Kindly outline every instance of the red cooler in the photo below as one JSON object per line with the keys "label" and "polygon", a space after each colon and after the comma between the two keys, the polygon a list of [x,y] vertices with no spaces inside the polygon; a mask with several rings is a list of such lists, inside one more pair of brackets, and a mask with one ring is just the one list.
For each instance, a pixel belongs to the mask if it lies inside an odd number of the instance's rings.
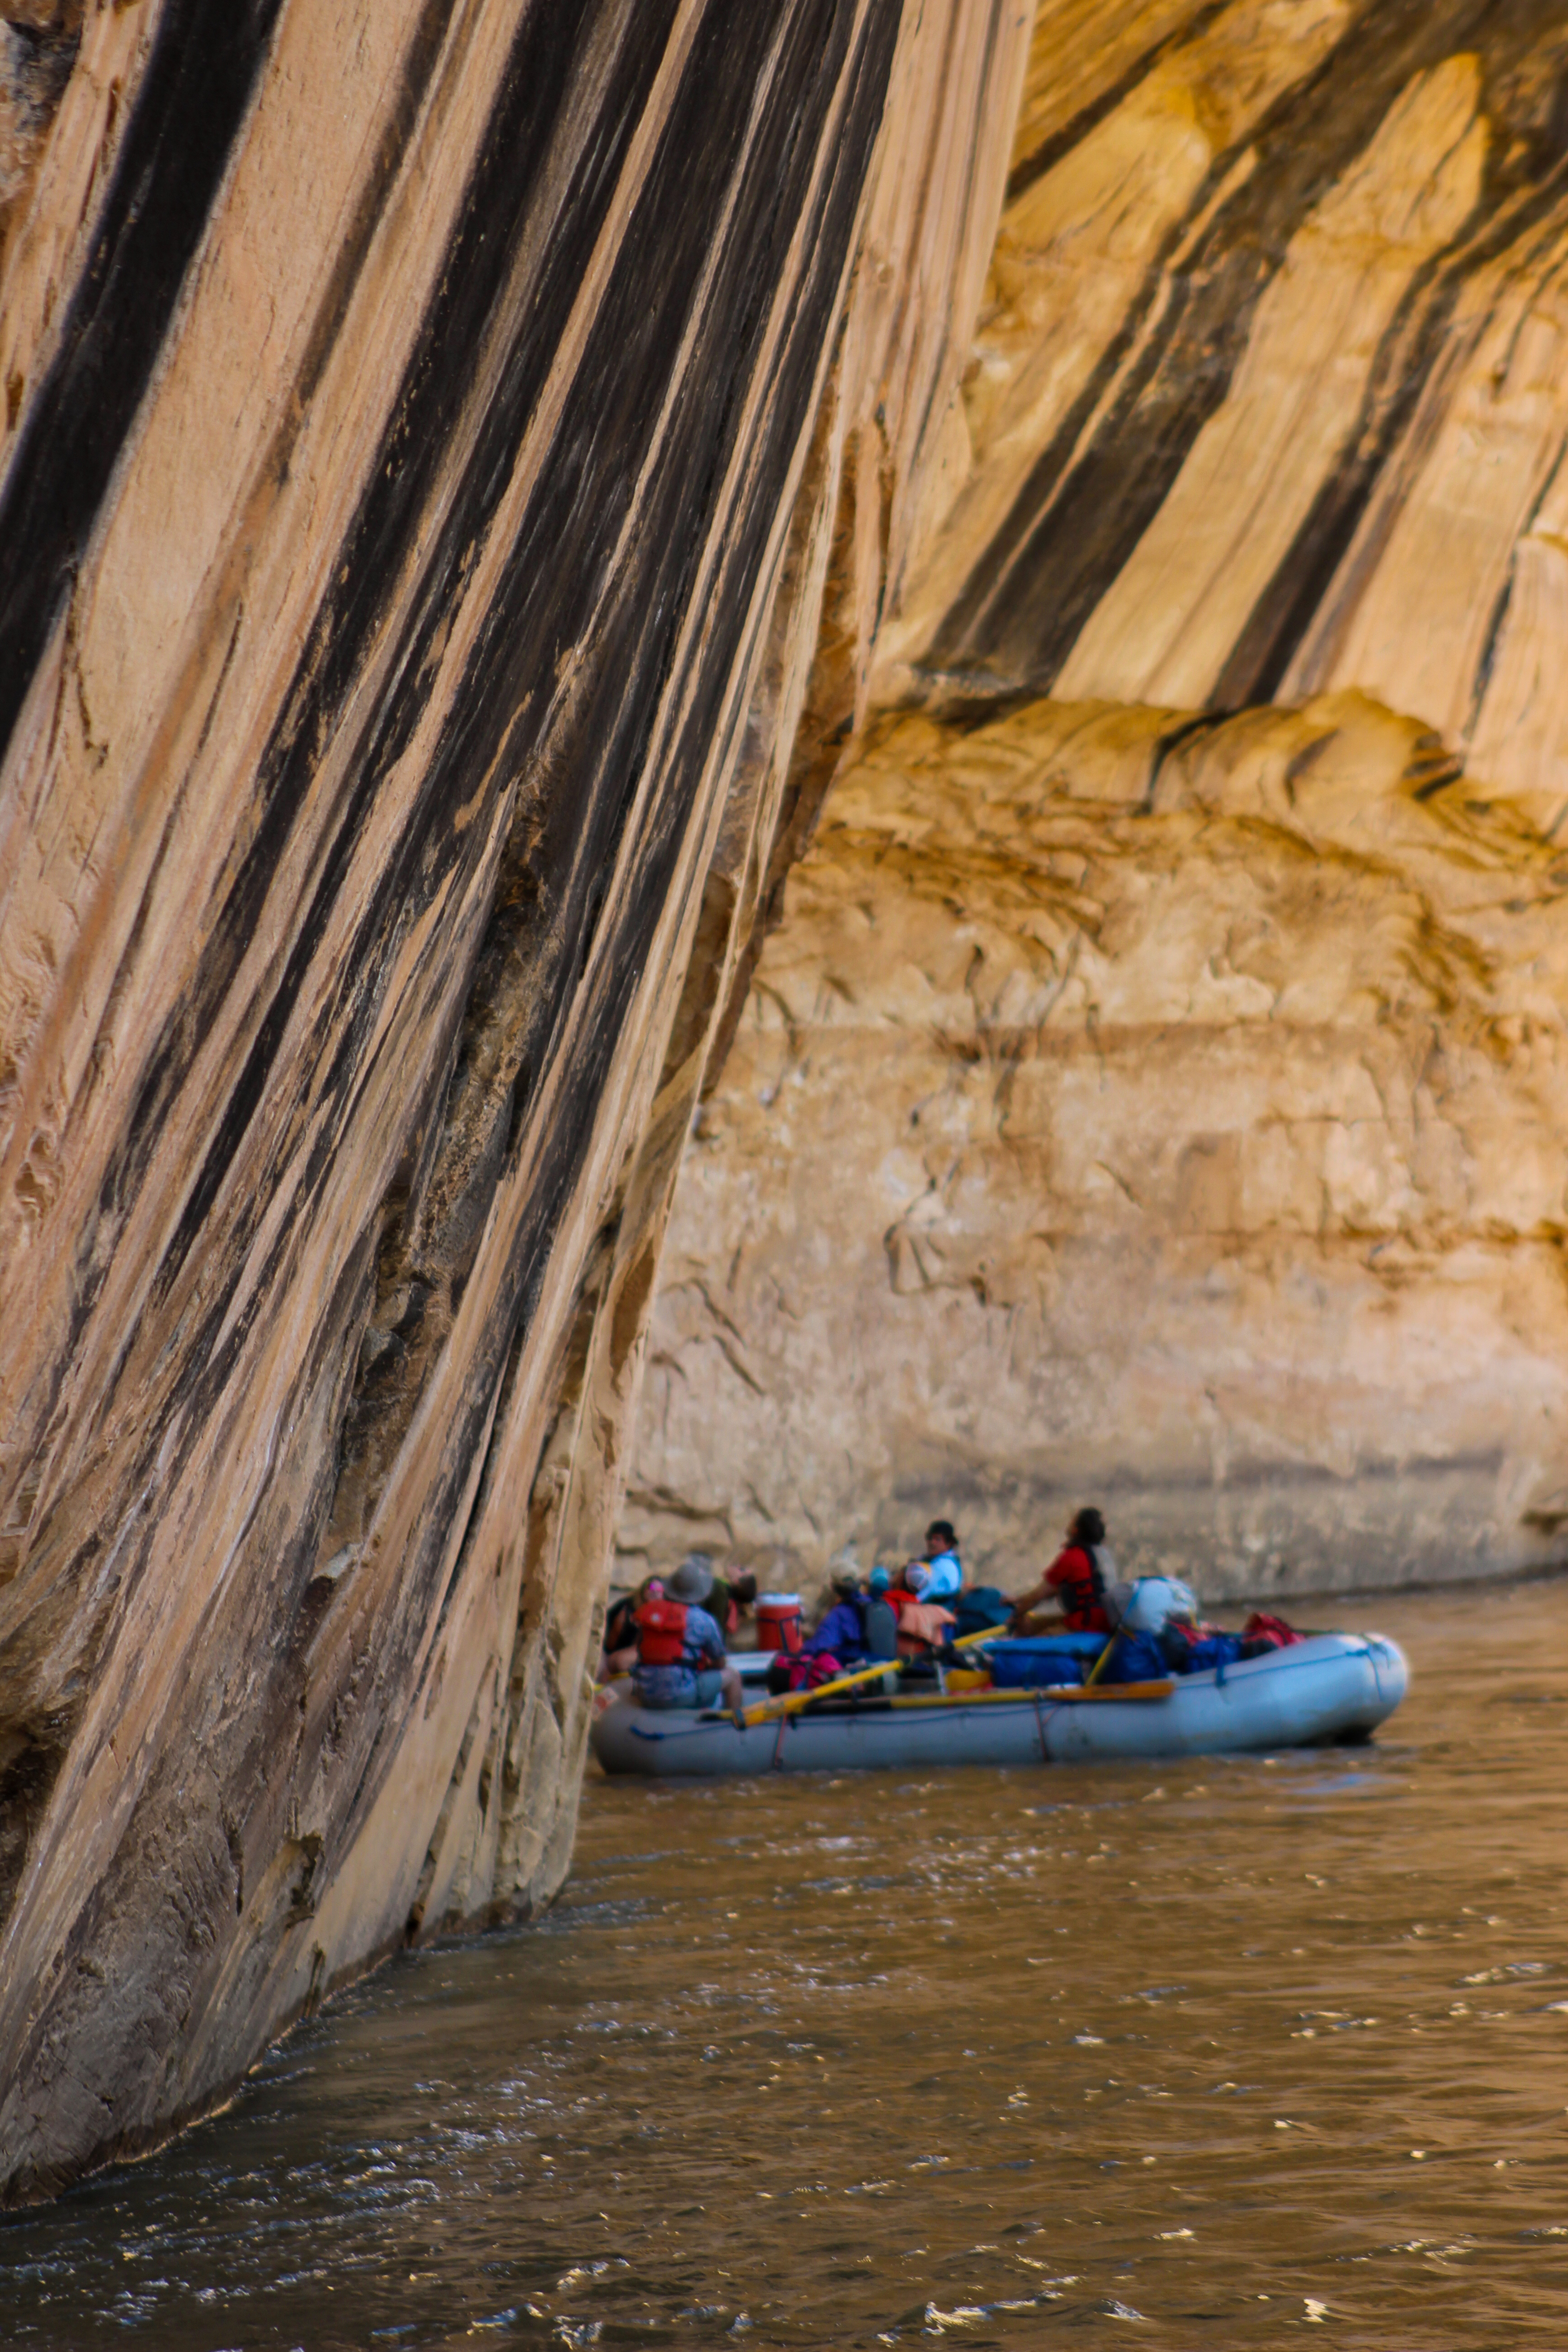
{"label": "red cooler", "polygon": [[802,1603],[799,1594],[759,1594],[755,1603],[755,1618],[759,1650],[799,1654],[803,1645],[803,1621]]}

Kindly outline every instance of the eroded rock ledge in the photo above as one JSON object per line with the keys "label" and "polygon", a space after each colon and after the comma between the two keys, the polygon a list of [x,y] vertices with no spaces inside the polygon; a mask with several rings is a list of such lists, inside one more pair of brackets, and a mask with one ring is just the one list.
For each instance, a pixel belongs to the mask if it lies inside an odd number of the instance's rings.
{"label": "eroded rock ledge", "polygon": [[1128,1561],[1186,1573],[1210,1596],[1450,1578],[1540,1563],[1558,1556],[1568,1377],[1562,1137],[1568,1123],[1568,858],[1507,803],[1480,802],[1419,726],[1353,694],[1205,722],[1179,710],[1040,701],[984,726],[887,720],[835,789],[762,962],[729,1065],[687,1156],[665,1259],[630,1498],[620,1532],[627,1568],[695,1539],[808,1579],[839,1543],[900,1557],[939,1509],[960,1518],[977,1570],[1021,1580],[1079,1496],[1102,1497]]}
{"label": "eroded rock ledge", "polygon": [[809,1579],[840,1543],[907,1548],[937,1507],[962,1518],[975,1566],[1004,1579],[1033,1568],[1072,1502],[1100,1493],[1131,1561],[1182,1567],[1209,1593],[1468,1575],[1562,1562],[1568,1519],[1568,669],[1564,663],[1568,24],[1548,5],[1043,0],[995,254],[969,366],[879,636],[865,738],[847,751],[810,857],[796,872],[681,1181],[621,1543],[626,1574],[701,1540]]}
{"label": "eroded rock ledge", "polygon": [[1028,27],[999,0],[534,5],[142,2],[8,17],[0,89],[0,2183],[34,2196],[210,2105],[286,2021],[402,1939],[531,1909],[558,1885],[570,1848],[596,1616],[669,1188],[700,1084],[742,992],[753,935],[864,698],[878,624],[963,360],[999,206]]}

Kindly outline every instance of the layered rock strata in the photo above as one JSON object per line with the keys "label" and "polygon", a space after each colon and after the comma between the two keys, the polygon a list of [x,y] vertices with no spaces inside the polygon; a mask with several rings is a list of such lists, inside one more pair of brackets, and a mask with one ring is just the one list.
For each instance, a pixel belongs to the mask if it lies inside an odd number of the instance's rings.
{"label": "layered rock strata", "polygon": [[901,1559],[937,1512],[958,1520],[975,1571],[1014,1586],[1036,1571],[1075,1501],[1099,1497],[1128,1565],[1186,1574],[1210,1597],[1473,1575],[1556,1557],[1568,1416],[1568,1300],[1562,1137],[1568,1127],[1568,858],[1513,809],[1450,777],[1422,728],[1352,694],[1202,723],[1176,710],[1044,701],[983,726],[889,720],[830,794],[816,845],[792,877],[725,1074],[687,1156],[665,1259],[623,1547],[624,1572],[697,1539],[790,1579],[816,1580],[837,1546]]}
{"label": "layered rock strata", "polygon": [[844,757],[682,1176],[621,1547],[626,1575],[700,1540],[808,1580],[844,1540],[905,1550],[938,1506],[962,1520],[976,1567],[1005,1580],[1037,1568],[1072,1502],[1099,1493],[1131,1563],[1180,1567],[1212,1594],[1490,1572],[1560,1561],[1568,1516],[1564,973],[1568,713],[1562,641],[1568,263],[1568,25],[1545,5],[1058,5],[1039,10],[1009,187],[973,354],[879,639],[864,737]]}
{"label": "layered rock strata", "polygon": [[999,1],[537,5],[149,0],[8,25],[0,133],[0,2182],[35,2195],[209,2105],[286,2021],[404,1938],[531,1909],[556,1886],[569,1853],[597,1614],[668,1192],[704,1069],[740,1003],[752,936],[819,793],[829,745],[863,707],[877,626],[952,397],[994,233],[1028,27]]}

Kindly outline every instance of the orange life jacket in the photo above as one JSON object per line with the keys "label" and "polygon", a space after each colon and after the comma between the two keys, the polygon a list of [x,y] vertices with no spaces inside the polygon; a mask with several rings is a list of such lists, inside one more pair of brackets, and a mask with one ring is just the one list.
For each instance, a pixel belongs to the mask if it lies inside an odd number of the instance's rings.
{"label": "orange life jacket", "polygon": [[673,1664],[681,1663],[685,1654],[685,1633],[688,1613],[687,1606],[663,1597],[646,1601],[636,1612],[639,1659],[645,1664]]}
{"label": "orange life jacket", "polygon": [[898,1654],[904,1658],[927,1656],[945,1643],[957,1622],[954,1613],[941,1603],[925,1602],[905,1595],[899,1622]]}

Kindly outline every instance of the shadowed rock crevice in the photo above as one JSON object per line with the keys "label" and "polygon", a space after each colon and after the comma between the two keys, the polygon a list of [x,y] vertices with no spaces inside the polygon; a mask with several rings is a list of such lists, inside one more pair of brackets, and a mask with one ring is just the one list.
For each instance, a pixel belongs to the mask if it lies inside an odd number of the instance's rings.
{"label": "shadowed rock crevice", "polygon": [[[82,0],[10,0],[0,20],[0,265],[3,261],[6,229],[30,184],[41,149],[77,58],[81,35]],[[7,391],[7,409],[20,405],[21,385]],[[15,425],[15,413],[7,418],[7,430]]]}

